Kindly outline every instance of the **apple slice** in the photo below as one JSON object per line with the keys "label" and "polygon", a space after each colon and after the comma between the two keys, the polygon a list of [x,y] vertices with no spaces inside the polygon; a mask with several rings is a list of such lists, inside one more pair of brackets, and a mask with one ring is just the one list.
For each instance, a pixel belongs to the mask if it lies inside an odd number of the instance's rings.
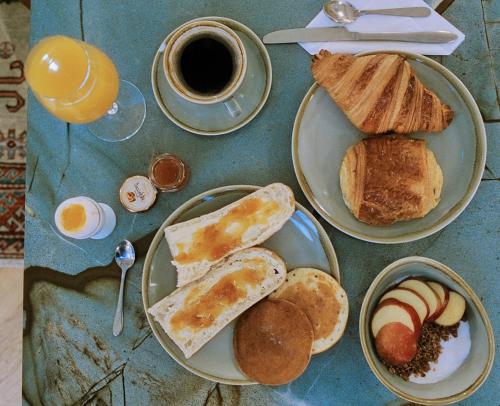
{"label": "apple slice", "polygon": [[416,311],[409,305],[401,302],[395,299],[389,298],[380,303],[374,311],[371,325],[373,337],[376,337],[381,328],[385,325],[394,322],[400,323],[405,325],[414,333],[416,337],[419,337],[421,329],[421,325],[419,317]]}
{"label": "apple slice", "polygon": [[436,292],[441,301],[441,306],[439,310],[437,312],[435,316],[436,319],[440,316],[446,307],[449,299],[449,289],[439,283],[431,281],[427,281],[426,283]]}
{"label": "apple slice", "polygon": [[417,339],[414,333],[404,324],[397,322],[391,322],[383,326],[378,333],[375,339],[375,345],[377,353],[381,359],[392,365],[400,365],[409,362],[415,357],[417,350]]}
{"label": "apple slice", "polygon": [[435,316],[438,310],[440,310],[441,302],[438,295],[434,291],[428,284],[421,280],[412,278],[408,278],[397,286],[400,287],[407,288],[419,294],[426,302],[429,308],[429,314],[427,320],[431,321],[435,319]]}
{"label": "apple slice", "polygon": [[380,303],[386,299],[392,298],[398,300],[411,306],[417,313],[422,324],[427,317],[429,313],[429,309],[427,304],[425,300],[417,293],[409,289],[405,288],[395,288],[390,290],[380,298]]}
{"label": "apple slice", "polygon": [[434,322],[438,324],[444,326],[450,326],[455,324],[459,322],[463,316],[465,311],[466,305],[465,299],[459,294],[453,291],[449,291],[449,299],[445,309],[439,317]]}

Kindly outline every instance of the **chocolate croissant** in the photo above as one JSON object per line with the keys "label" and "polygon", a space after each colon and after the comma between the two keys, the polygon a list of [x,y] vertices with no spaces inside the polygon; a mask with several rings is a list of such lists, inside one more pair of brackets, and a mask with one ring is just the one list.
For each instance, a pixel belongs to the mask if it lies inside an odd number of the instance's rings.
{"label": "chocolate croissant", "polygon": [[371,225],[388,225],[397,221],[413,219],[423,217],[439,203],[443,180],[442,172],[432,151],[426,148],[425,140],[408,139],[400,137],[373,137],[362,140],[348,149],[342,163],[340,173],[340,183],[344,201],[357,219]]}
{"label": "chocolate croissant", "polygon": [[453,111],[432,92],[424,86],[416,76],[412,66],[399,54],[377,54],[362,56],[355,56],[347,54],[333,54],[322,49],[319,54],[313,56],[312,71],[314,78],[329,94],[356,127],[366,133],[374,134],[395,133],[409,133],[418,131],[433,132],[440,131],[446,128],[453,118]]}

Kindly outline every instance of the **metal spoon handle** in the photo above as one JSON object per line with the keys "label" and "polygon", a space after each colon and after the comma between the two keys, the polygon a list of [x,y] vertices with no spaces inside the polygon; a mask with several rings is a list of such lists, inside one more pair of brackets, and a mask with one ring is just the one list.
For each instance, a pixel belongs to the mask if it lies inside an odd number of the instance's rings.
{"label": "metal spoon handle", "polygon": [[121,280],[118,301],[115,314],[113,326],[113,335],[117,336],[122,333],[123,327],[123,298],[125,278],[126,274],[126,270],[122,269]]}
{"label": "metal spoon handle", "polygon": [[376,14],[381,15],[401,16],[414,17],[424,17],[429,16],[431,12],[429,8],[425,7],[408,7],[406,8],[397,8],[383,9],[361,10],[359,11],[360,15]]}

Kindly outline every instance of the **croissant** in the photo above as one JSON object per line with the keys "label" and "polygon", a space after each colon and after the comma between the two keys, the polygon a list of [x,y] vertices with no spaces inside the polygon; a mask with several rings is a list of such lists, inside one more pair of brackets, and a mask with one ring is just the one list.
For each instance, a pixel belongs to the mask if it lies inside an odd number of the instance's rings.
{"label": "croissant", "polygon": [[347,54],[333,54],[322,49],[319,54],[313,56],[312,71],[314,78],[329,94],[356,127],[365,133],[380,134],[392,132],[405,134],[418,131],[433,132],[440,131],[446,128],[453,118],[453,112],[449,106],[441,102],[435,94],[424,86],[416,76],[412,66],[399,54],[378,54],[363,56],[355,56]]}
{"label": "croissant", "polygon": [[340,183],[344,201],[357,219],[371,225],[387,225],[399,221],[423,217],[439,203],[443,182],[442,172],[432,151],[426,148],[425,140],[408,139],[400,137],[372,137],[363,140],[348,149],[343,159],[340,172]]}

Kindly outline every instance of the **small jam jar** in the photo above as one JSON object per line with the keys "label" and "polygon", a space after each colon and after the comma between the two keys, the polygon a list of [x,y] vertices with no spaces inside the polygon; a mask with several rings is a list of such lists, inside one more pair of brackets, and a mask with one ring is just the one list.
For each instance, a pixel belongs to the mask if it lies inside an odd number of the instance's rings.
{"label": "small jam jar", "polygon": [[174,192],[183,188],[189,179],[189,168],[178,156],[167,153],[163,153],[152,160],[149,170],[149,178],[155,187],[162,192]]}
{"label": "small jam jar", "polygon": [[155,202],[157,197],[157,191],[166,192],[174,192],[183,188],[189,179],[189,168],[180,158],[173,154],[165,153],[154,158],[150,165],[148,177],[137,175],[126,179],[122,185],[119,192],[120,200],[123,206],[128,210],[132,212],[140,212],[148,210]]}

